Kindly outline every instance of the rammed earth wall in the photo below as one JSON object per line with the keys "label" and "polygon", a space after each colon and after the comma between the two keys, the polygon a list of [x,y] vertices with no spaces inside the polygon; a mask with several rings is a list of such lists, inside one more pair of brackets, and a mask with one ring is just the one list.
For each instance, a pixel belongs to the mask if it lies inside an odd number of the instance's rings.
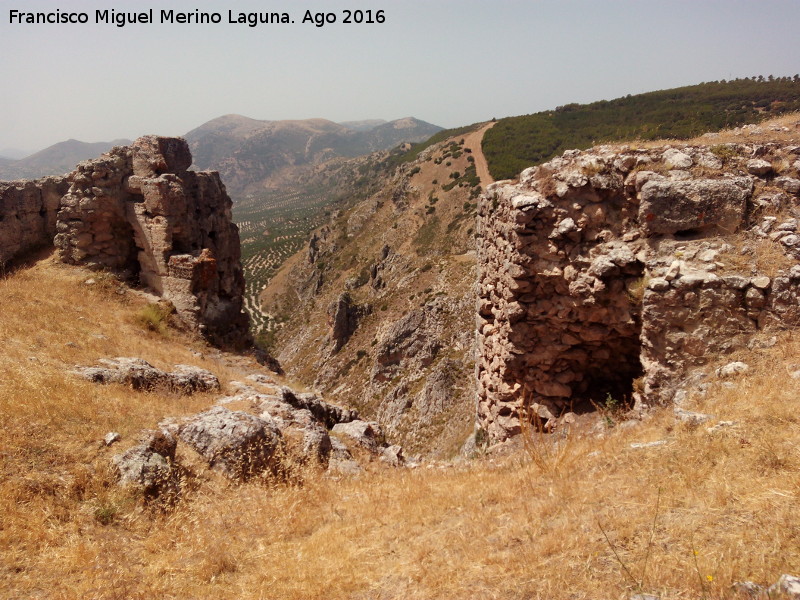
{"label": "rammed earth wall", "polygon": [[725,144],[713,148],[697,146],[644,149],[600,147],[584,152],[574,151],[523,172],[518,181],[491,184],[479,204],[478,242],[480,267],[477,333],[478,422],[494,441],[519,433],[524,418],[552,424],[565,412],[583,410],[610,397],[647,404],[670,402],[689,376],[715,356],[743,346],[760,330],[800,326],[799,147],[774,144]]}

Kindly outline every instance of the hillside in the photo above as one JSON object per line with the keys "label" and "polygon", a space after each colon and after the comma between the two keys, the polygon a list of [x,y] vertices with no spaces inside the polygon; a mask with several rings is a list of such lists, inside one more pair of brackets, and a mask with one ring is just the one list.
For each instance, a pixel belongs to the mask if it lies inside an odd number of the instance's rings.
{"label": "hillside", "polygon": [[276,323],[259,309],[258,297],[265,286],[284,262],[306,245],[313,231],[328,221],[332,212],[351,206],[375,192],[380,186],[380,176],[386,169],[387,152],[378,152],[353,159],[338,158],[305,171],[301,181],[294,183],[287,182],[277,188],[239,198],[233,208],[234,218],[240,229],[242,245],[242,260],[247,284],[246,303],[251,316],[252,328],[255,333],[272,331]]}
{"label": "hillside", "polygon": [[[761,600],[794,597],[780,592],[800,583],[800,565],[800,528],[795,526],[800,490],[800,422],[796,381],[800,383],[800,113],[678,142],[651,140],[570,151],[510,182],[488,183],[480,149],[491,122],[443,134],[433,142],[315,166],[306,186],[319,185],[318,197],[284,196],[271,205],[296,244],[324,206],[327,189],[341,192],[306,245],[279,268],[259,298],[279,326],[259,341],[278,353],[287,374],[275,375],[250,356],[220,350],[183,325],[165,290],[200,292],[213,311],[219,302],[206,294],[225,260],[238,270],[237,246],[224,259],[221,228],[195,226],[201,213],[230,227],[229,201],[215,173],[187,174],[191,159],[184,141],[151,136],[77,168],[72,178],[2,185],[1,222],[8,232],[25,224],[37,238],[59,232],[57,255],[31,253],[7,234],[16,266],[0,270],[0,457],[0,588],[6,598],[114,599],[199,598],[318,600],[482,599]],[[120,279],[86,257],[113,258],[108,243],[125,242]],[[243,237],[258,245],[264,210],[253,200]],[[158,270],[171,280],[158,297],[138,287]],[[135,366],[126,379],[115,379],[102,367],[128,361]],[[476,415],[508,428],[502,436],[476,424]],[[487,415],[476,391],[516,396],[490,399]],[[250,443],[232,448],[223,441],[236,435]],[[594,402],[581,407],[567,385]],[[644,371],[629,369],[634,353]]]}
{"label": "hillside", "polygon": [[213,400],[210,395],[142,394],[122,385],[98,386],[64,374],[73,366],[116,355],[141,356],[161,367],[187,362],[216,372],[226,387],[252,368],[233,355],[222,355],[172,331],[162,335],[141,326],[138,316],[146,301],[112,280],[45,260],[0,278],[4,351],[0,357],[1,469],[0,587],[8,598],[151,598],[155,597],[328,599],[363,598],[626,598],[640,590],[667,598],[735,598],[730,585],[747,580],[770,585],[783,573],[798,572],[800,540],[794,521],[800,486],[800,430],[794,389],[800,346],[790,335],[771,347],[734,356],[749,362],[751,369],[734,382],[710,380],[705,399],[690,407],[715,416],[702,426],[677,421],[667,409],[640,423],[611,412],[560,437],[527,436],[517,453],[497,454],[462,463],[434,463],[430,469],[388,469],[377,464],[356,478],[304,477],[302,485],[232,484],[213,478],[173,508],[148,505],[141,496],[116,486],[108,465],[115,448],[101,442],[108,431],[120,431],[123,445],[167,416],[205,409]]}
{"label": "hillside", "polygon": [[800,76],[792,78],[752,78],[715,82],[628,96],[608,101],[604,100],[588,104],[570,104],[536,114],[500,119],[484,141],[483,149],[494,179],[512,179],[525,168],[545,161],[573,148],[584,149],[607,141],[629,139],[649,140],[670,138],[687,139],[709,131],[752,123],[787,112],[800,110]]}
{"label": "hillside", "polygon": [[337,157],[353,157],[391,148],[402,142],[413,142],[428,138],[441,128],[412,118],[402,119],[388,123],[378,123],[368,128],[362,121],[357,129],[323,119],[260,121],[237,115],[227,115],[208,122],[186,134],[197,168],[219,170],[231,194],[237,197],[250,193],[260,193],[267,189],[277,187],[286,182],[295,183],[308,172],[302,168],[315,166]]}
{"label": "hillside", "polygon": [[447,457],[456,454],[472,430],[473,363],[473,346],[475,258],[473,237],[475,209],[481,184],[477,176],[475,155],[486,125],[478,125],[472,131],[446,139],[424,150],[418,159],[379,179],[379,186],[366,199],[332,214],[330,221],[315,233],[309,246],[289,260],[273,278],[261,296],[263,307],[281,327],[268,340],[288,374],[324,392],[333,400],[350,404],[380,417],[388,433],[409,449]]}
{"label": "hillside", "polygon": [[129,144],[129,140],[120,139],[109,142],[87,143],[71,139],[64,142],[60,142],[27,157],[12,161],[0,160],[0,180],[33,179],[50,175],[59,175],[71,171],[77,163],[98,156],[116,146]]}
{"label": "hillside", "polygon": [[356,131],[367,131],[377,126],[387,123],[384,119],[368,119],[366,120],[350,121],[344,122],[340,122],[339,124]]}

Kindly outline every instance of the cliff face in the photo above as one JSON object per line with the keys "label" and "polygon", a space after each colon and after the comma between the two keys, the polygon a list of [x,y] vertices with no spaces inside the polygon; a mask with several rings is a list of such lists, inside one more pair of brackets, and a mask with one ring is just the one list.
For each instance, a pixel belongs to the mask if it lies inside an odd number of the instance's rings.
{"label": "cliff face", "polygon": [[241,268],[238,230],[231,220],[231,202],[217,173],[188,171],[192,160],[187,144],[183,139],[146,136],[125,147],[118,147],[97,159],[83,162],[67,177],[2,184],[2,226],[15,234],[3,238],[1,260],[8,260],[26,250],[49,240],[57,246],[62,261],[116,271],[138,280],[175,305],[179,316],[188,326],[201,332],[215,343],[236,344],[247,339],[248,319],[242,308],[244,281]]}
{"label": "cliff face", "polygon": [[518,183],[500,182],[491,186],[478,205],[479,293],[477,334],[478,422],[494,441],[519,433],[522,419],[538,419],[553,426],[564,412],[585,410],[610,398],[641,404],[674,401],[703,373],[703,365],[713,357],[748,345],[758,331],[800,326],[799,146],[773,143],[639,149],[602,146],[585,152],[571,151],[540,166],[523,171]]}

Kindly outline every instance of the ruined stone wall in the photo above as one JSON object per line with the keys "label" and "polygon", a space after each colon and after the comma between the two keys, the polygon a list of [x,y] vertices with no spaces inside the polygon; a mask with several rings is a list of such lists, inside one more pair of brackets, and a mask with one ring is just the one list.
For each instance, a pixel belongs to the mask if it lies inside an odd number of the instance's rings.
{"label": "ruined stone wall", "polygon": [[35,248],[52,244],[52,240],[56,233],[56,216],[61,198],[66,192],[68,184],[64,177],[50,177],[35,181],[0,182],[0,267]]}
{"label": "ruined stone wall", "polygon": [[246,335],[248,320],[242,308],[244,286],[238,231],[231,218],[231,201],[217,173],[188,171],[192,159],[187,144],[183,139],[148,136],[137,140],[129,147],[116,148],[98,159],[81,163],[67,178],[71,185],[58,213],[59,229],[55,242],[64,261],[130,271],[143,283],[174,303],[182,319],[218,342],[234,342]]}
{"label": "ruined stone wall", "polygon": [[522,173],[519,181],[492,184],[479,203],[479,289],[477,332],[478,421],[494,441],[519,433],[522,417],[552,424],[564,412],[586,410],[608,398],[649,403],[670,402],[686,377],[715,356],[745,345],[759,330],[800,326],[799,147],[775,144],[726,144],[713,147],[696,146],[644,149],[600,147],[585,152],[573,151]]}
{"label": "ruined stone wall", "polygon": [[145,285],[175,305],[178,315],[186,325],[201,332],[215,343],[237,344],[248,338],[248,317],[243,311],[244,280],[240,260],[238,228],[232,223],[230,199],[217,173],[188,171],[192,158],[184,139],[146,136],[125,147],[117,147],[97,159],[82,162],[65,178],[50,178],[33,182],[14,182],[0,186],[3,201],[1,226],[16,215],[26,244],[0,242],[10,256],[23,252],[34,243],[54,243],[63,262],[116,271]]}

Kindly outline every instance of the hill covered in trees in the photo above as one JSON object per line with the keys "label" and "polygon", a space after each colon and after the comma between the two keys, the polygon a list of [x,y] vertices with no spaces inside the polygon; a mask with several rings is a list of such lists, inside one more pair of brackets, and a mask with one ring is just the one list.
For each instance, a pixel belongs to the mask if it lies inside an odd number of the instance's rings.
{"label": "hill covered in trees", "polygon": [[800,74],[793,77],[756,77],[707,83],[599,101],[583,105],[574,103],[534,114],[501,119],[484,137],[483,148],[492,176],[496,179],[512,179],[524,168],[546,161],[568,149],[577,148],[584,149],[596,144],[612,140],[637,139],[691,138],[708,131],[751,123],[789,111],[800,110]]}

